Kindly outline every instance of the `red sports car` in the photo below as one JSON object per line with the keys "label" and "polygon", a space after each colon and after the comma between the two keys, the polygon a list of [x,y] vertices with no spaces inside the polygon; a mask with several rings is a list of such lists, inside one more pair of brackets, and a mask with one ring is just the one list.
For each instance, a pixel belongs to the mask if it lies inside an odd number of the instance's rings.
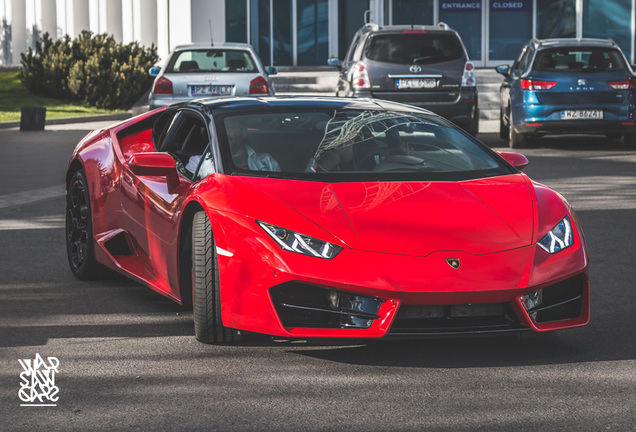
{"label": "red sports car", "polygon": [[66,240],[71,271],[80,279],[96,278],[107,266],[182,304],[193,304],[196,339],[206,343],[230,343],[247,331],[294,338],[323,337],[377,338],[394,335],[437,335],[532,330],[537,332],[583,326],[589,321],[588,256],[581,227],[570,205],[557,193],[518,171],[529,163],[523,154],[493,151],[443,118],[424,110],[385,101],[320,98],[290,99],[227,98],[194,102],[159,109],[87,135],[74,150],[67,173]]}

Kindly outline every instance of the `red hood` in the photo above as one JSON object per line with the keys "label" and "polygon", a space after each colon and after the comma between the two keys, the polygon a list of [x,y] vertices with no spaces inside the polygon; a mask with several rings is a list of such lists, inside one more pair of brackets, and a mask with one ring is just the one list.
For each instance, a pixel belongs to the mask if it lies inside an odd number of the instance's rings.
{"label": "red hood", "polygon": [[[341,183],[299,182],[303,185],[290,193],[289,180],[242,178],[241,182],[254,188],[285,204],[316,223],[352,248],[370,251],[423,256],[435,251],[463,251],[473,254],[483,254],[512,249],[531,244],[533,229],[533,200],[527,180],[520,174],[462,182],[427,182]],[[284,226],[284,221],[268,221]]]}

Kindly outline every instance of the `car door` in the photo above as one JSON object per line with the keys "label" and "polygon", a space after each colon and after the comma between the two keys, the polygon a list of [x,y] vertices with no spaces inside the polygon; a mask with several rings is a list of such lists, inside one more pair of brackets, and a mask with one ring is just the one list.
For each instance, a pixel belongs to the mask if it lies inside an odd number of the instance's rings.
{"label": "car door", "polygon": [[505,76],[500,89],[500,104],[505,125],[510,125],[510,119],[511,107],[516,104],[523,102],[518,98],[522,96],[519,81],[520,77],[526,70],[532,57],[534,52],[530,46],[526,45],[522,50],[516,61],[513,64],[507,76]]}
{"label": "car door", "polygon": [[[203,116],[192,110],[181,110],[165,122],[164,130],[154,132],[156,141],[155,146],[158,151],[169,153],[174,159],[177,173],[171,181],[170,176],[147,176],[131,174],[131,183],[135,185],[133,193],[123,194],[128,196],[127,202],[123,202],[125,214],[136,216],[129,219],[128,231],[135,239],[140,249],[145,255],[144,259],[153,284],[172,296],[178,296],[178,245],[179,217],[183,203],[195,185],[196,171],[200,164],[201,158],[209,143],[208,125]],[[189,160],[196,156],[200,159],[193,164]],[[186,167],[195,167],[191,172]]]}

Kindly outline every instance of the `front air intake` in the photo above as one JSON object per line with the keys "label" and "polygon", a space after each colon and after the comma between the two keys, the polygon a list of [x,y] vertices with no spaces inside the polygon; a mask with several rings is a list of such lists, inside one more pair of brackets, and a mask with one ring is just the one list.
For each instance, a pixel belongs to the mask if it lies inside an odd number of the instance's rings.
{"label": "front air intake", "polygon": [[581,274],[531,293],[524,296],[526,307],[530,298],[533,297],[540,300],[535,300],[535,305],[527,310],[531,318],[537,323],[543,323],[577,318],[583,313],[583,299],[586,281],[585,275]]}
{"label": "front air intake", "polygon": [[401,306],[390,330],[389,335],[438,335],[467,334],[514,331],[522,329],[510,303],[490,303],[488,304],[424,305],[405,305]]}
{"label": "front air intake", "polygon": [[380,317],[377,315],[383,300],[376,298],[317,286],[298,282],[289,282],[269,289],[274,306],[283,326],[289,328],[323,328],[332,329],[355,328],[367,329]]}

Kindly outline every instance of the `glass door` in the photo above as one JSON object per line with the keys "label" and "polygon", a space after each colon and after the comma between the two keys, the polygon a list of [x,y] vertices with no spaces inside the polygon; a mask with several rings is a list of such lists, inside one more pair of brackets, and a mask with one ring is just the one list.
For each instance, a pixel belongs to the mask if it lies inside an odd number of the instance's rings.
{"label": "glass door", "polygon": [[468,2],[459,2],[455,0],[439,0],[439,21],[447,24],[459,34],[465,46],[471,61],[477,66],[483,65],[483,37],[482,33],[483,13],[483,0],[475,0]]}
{"label": "glass door", "polygon": [[511,64],[518,55],[523,45],[533,37],[533,0],[521,0],[509,1],[489,0],[487,23],[488,21],[487,49],[488,57],[485,66],[494,66],[507,63]]}

